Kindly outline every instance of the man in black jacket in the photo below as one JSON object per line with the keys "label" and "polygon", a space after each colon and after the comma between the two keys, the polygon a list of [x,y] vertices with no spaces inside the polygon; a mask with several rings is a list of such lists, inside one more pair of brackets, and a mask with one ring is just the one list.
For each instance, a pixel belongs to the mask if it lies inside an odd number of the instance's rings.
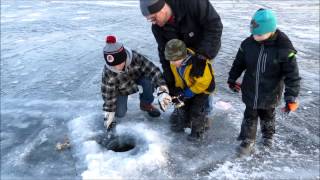
{"label": "man in black jacket", "polygon": [[[164,77],[169,87],[170,93],[171,95],[175,95],[177,90],[175,88],[173,75],[170,69],[170,65],[168,61],[166,61],[164,54],[165,46],[168,41],[172,39],[181,39],[186,45],[186,46],[196,52],[200,58],[204,60],[209,59],[214,59],[219,51],[221,44],[221,38],[223,26],[219,15],[208,0],[140,0],[140,8],[142,13],[148,20],[152,22],[152,31],[157,42],[160,61],[162,66]],[[211,101],[207,106],[207,111],[211,112]]]}
{"label": "man in black jacket", "polygon": [[276,28],[276,18],[272,10],[260,9],[254,15],[251,22],[251,31],[252,35],[244,40],[241,44],[229,74],[228,83],[231,90],[238,92],[240,91],[240,84],[235,81],[241,76],[243,71],[245,71],[241,87],[242,95],[242,99],[246,106],[240,132],[238,139],[242,141],[238,149],[241,154],[247,154],[252,151],[255,143],[258,117],[260,117],[260,124],[263,140],[263,144],[267,147],[272,146],[272,139],[275,132],[275,108],[279,102],[285,85],[285,89],[284,96],[286,104],[285,111],[289,112],[297,109],[298,105],[295,98],[299,95],[300,84],[300,80],[298,67],[295,56],[297,52],[289,39],[283,32]]}

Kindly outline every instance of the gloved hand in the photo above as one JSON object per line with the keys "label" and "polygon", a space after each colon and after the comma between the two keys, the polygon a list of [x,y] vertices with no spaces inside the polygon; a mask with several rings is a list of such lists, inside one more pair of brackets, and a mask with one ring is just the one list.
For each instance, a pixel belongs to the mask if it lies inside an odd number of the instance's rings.
{"label": "gloved hand", "polygon": [[107,130],[108,131],[112,130],[115,126],[116,124],[115,120],[114,122],[115,112],[104,112],[104,126]]}
{"label": "gloved hand", "polygon": [[206,63],[206,59],[205,57],[201,55],[199,55],[191,57],[192,65],[192,67],[190,71],[190,76],[193,77],[199,77],[203,76],[203,74],[207,64]]}
{"label": "gloved hand", "polygon": [[297,102],[291,102],[293,101],[289,102],[286,102],[286,106],[282,108],[283,111],[287,113],[296,111],[298,107],[299,106]]}
{"label": "gloved hand", "polygon": [[167,86],[160,86],[158,89],[158,94],[157,92],[158,97],[158,101],[160,108],[164,113],[172,101],[172,99],[170,95],[169,96],[169,91]]}
{"label": "gloved hand", "polygon": [[228,82],[229,88],[233,91],[238,93],[239,91],[240,93],[241,88],[241,84],[237,82]]}

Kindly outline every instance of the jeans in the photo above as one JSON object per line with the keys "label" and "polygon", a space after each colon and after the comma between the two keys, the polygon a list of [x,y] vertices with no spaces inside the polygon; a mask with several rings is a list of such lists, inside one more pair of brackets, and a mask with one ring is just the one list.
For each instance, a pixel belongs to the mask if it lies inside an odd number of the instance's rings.
{"label": "jeans", "polygon": [[[143,90],[143,91],[140,95],[140,101],[141,103],[150,104],[153,102],[154,98],[153,93],[155,89],[154,85],[152,84],[151,80],[144,77],[142,77],[136,81],[137,84],[142,86]],[[125,116],[125,115],[127,111],[127,106],[128,96],[118,96],[117,98],[116,107],[116,111],[115,116],[120,118]]]}

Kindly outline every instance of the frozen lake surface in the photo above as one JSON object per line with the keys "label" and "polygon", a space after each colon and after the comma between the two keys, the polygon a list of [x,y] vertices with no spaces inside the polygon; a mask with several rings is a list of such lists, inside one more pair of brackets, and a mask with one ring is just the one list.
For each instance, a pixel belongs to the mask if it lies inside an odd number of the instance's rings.
{"label": "frozen lake surface", "polygon": [[[139,103],[137,94],[129,97],[128,112],[117,127],[120,134],[129,134],[139,141],[134,151],[119,153],[102,148],[91,138],[102,132],[102,101],[100,93],[101,74],[104,63],[102,51],[105,44],[104,39],[106,35],[113,34],[127,46],[146,55],[158,65],[157,46],[148,23],[141,15],[138,1],[95,1],[37,0],[29,1],[3,0],[1,4],[1,179],[152,179],[319,179],[319,131],[319,1],[314,0],[300,1],[291,0],[211,1],[221,17],[224,25],[222,47],[214,63],[218,88],[214,100],[213,121],[208,140],[204,144],[191,143],[186,140],[187,133],[176,134],[170,131],[168,120],[172,109],[153,120],[139,110]],[[270,8],[277,13],[280,29],[288,35],[298,51],[298,61],[301,77],[300,109],[286,117],[278,112],[276,124],[275,147],[269,151],[264,151],[258,140],[255,154],[245,158],[234,158],[235,148],[239,143],[236,139],[240,129],[244,108],[240,95],[229,92],[226,83],[228,73],[241,41],[249,35],[249,22],[254,12],[261,7]],[[70,139],[71,148],[61,152],[55,150],[56,143],[61,142],[66,138]]]}

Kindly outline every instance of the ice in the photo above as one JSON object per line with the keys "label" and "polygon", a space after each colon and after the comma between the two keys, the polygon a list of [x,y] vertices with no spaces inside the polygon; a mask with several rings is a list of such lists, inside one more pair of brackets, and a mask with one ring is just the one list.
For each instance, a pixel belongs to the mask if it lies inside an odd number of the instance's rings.
{"label": "ice", "polygon": [[[170,132],[169,119],[172,108],[158,118],[151,118],[145,113],[140,111],[138,93],[129,97],[127,116],[120,120],[116,130],[121,134],[130,135],[139,140],[138,149],[121,153],[109,150],[97,144],[93,137],[103,133],[102,100],[100,90],[101,73],[104,63],[102,52],[106,35],[113,34],[128,47],[144,54],[159,67],[157,45],[148,22],[141,14],[138,0],[82,1],[52,0],[40,1],[32,0],[14,1],[6,0],[1,3],[1,179],[161,179],[319,179],[319,70],[319,3],[313,0],[301,1],[294,0],[272,1],[261,0],[245,1],[210,1],[221,16],[224,26],[221,49],[214,61],[217,91],[214,95],[214,108],[211,117],[213,121],[206,142],[199,144],[185,140],[191,129],[178,133]],[[266,151],[261,144],[261,133],[258,129],[256,152],[247,158],[235,158],[235,148],[240,144],[236,139],[240,130],[245,106],[241,99],[241,94],[231,93],[228,89],[226,82],[231,65],[242,40],[249,35],[249,25],[252,14],[260,7],[270,8],[277,12],[279,26],[291,39],[298,52],[297,56],[301,79],[300,108],[288,116],[279,114],[277,106],[276,132],[273,149]],[[58,142],[62,142],[66,137],[70,140],[71,148],[56,152],[55,146]]]}
{"label": "ice", "polygon": [[119,135],[124,134],[130,134],[136,138],[146,142],[144,142],[135,148],[138,152],[132,156],[130,153],[119,153],[108,150],[102,147],[92,140],[90,140],[95,134],[93,127],[88,123],[92,117],[88,116],[84,117],[78,117],[70,122],[69,126],[73,143],[77,145],[76,151],[81,150],[75,153],[80,160],[79,163],[83,160],[85,161],[85,167],[87,167],[81,175],[83,179],[102,178],[111,179],[115,178],[138,177],[142,174],[147,172],[151,172],[166,165],[168,160],[166,155],[167,151],[167,143],[160,140],[166,139],[161,134],[151,129],[143,123],[125,123],[117,126],[117,132]]}

